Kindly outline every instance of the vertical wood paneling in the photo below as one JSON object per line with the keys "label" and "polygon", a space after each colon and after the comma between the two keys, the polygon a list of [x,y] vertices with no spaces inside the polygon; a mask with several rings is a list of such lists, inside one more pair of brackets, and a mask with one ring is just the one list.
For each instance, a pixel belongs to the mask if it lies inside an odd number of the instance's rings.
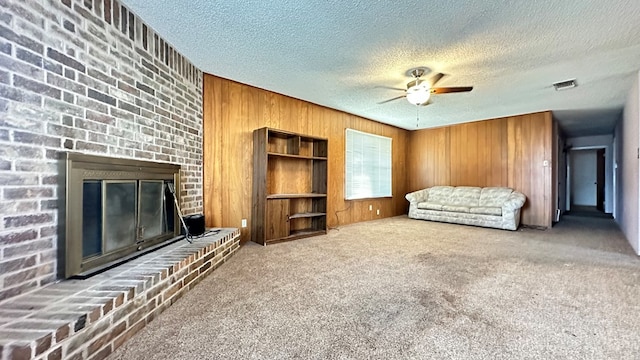
{"label": "vertical wood paneling", "polygon": [[411,167],[412,173],[408,175],[405,171],[402,174],[406,179],[408,189],[416,189],[438,185],[444,185],[452,183],[450,170],[451,154],[449,150],[451,146],[449,141],[451,128],[447,127],[443,128],[438,128],[427,131],[419,131],[413,132],[407,145],[407,165],[418,164],[421,166]]}
{"label": "vertical wood paneling", "polygon": [[520,189],[526,194],[529,200],[523,212],[523,223],[531,225],[549,227],[552,220],[551,205],[553,189],[553,184],[551,180],[551,163],[553,162],[551,145],[552,133],[552,123],[550,113],[546,112],[509,118],[509,128],[516,136],[508,139],[509,147],[515,149],[515,156],[509,160],[508,168],[513,172],[513,179],[509,186]]}
{"label": "vertical wood paneling", "polygon": [[[243,134],[242,129],[242,119],[243,115],[242,102],[242,87],[236,83],[229,83],[228,101],[229,105],[227,111],[229,119],[235,119],[236,125],[230,128],[223,127],[223,157],[217,161],[224,161],[222,177],[224,185],[243,180],[243,175],[244,155],[242,151],[242,144],[248,134]],[[244,189],[240,189],[238,196],[230,192],[222,191],[223,205],[224,209],[223,218],[223,223],[227,223],[229,219],[242,217],[242,209]],[[225,161],[225,159],[235,159],[232,161]],[[238,104],[238,106],[233,105]]]}
{"label": "vertical wood paneling", "polygon": [[552,186],[551,201],[552,205],[551,212],[552,221],[554,221],[556,212],[559,210],[559,205],[558,190],[560,186],[559,176],[558,169],[559,164],[558,151],[559,143],[560,141],[558,132],[559,132],[558,126],[557,122],[552,120],[552,131],[551,154],[552,164],[550,164],[552,173],[551,179]]}
{"label": "vertical wood paneling", "polygon": [[[534,116],[530,114],[528,123],[529,127],[528,148],[528,156],[524,162],[530,165],[528,169],[529,176],[527,179],[528,185],[531,190],[532,197],[538,199],[545,199],[541,204],[544,207],[539,211],[531,212],[536,215],[533,223],[539,224],[543,223],[546,212],[545,202],[549,200],[551,189],[549,189],[549,193],[545,194],[545,187],[546,183],[543,163],[545,158],[545,142],[543,137],[545,129],[544,126],[537,126],[534,123]],[[539,181],[535,181],[532,179],[539,179]],[[551,132],[548,137],[551,137]]]}
{"label": "vertical wood paneling", "polygon": [[[415,131],[410,134],[407,149],[407,192],[436,185],[508,186],[523,192],[528,198],[522,213],[522,223],[528,225],[550,227],[552,218],[552,199],[553,187],[551,167],[552,159],[552,120],[549,112],[545,112],[457,125],[441,128]],[[437,169],[444,169],[447,175]],[[549,166],[543,166],[545,160]]]}
{"label": "vertical wood paneling", "polygon": [[488,123],[487,140],[487,146],[490,150],[487,159],[490,165],[487,171],[488,181],[487,183],[491,186],[495,186],[506,183],[506,151],[502,151],[505,147],[501,146],[503,139],[504,122],[499,119],[498,120],[492,121]]}
{"label": "vertical wood paneling", "polygon": [[554,142],[555,136],[553,129],[554,123],[551,112],[543,113],[544,118],[543,122],[545,127],[544,134],[542,135],[545,142],[544,147],[544,160],[548,161],[544,169],[544,176],[545,184],[544,186],[546,199],[545,204],[545,214],[543,220],[551,226],[553,222],[557,200],[558,183],[557,178],[557,174],[554,175],[555,164],[558,160],[557,148],[557,144]]}
{"label": "vertical wood paneling", "polygon": [[[203,92],[209,95],[209,101],[203,102],[203,118],[211,118],[220,119],[220,121],[203,123],[203,134],[222,134],[222,125],[227,115],[224,110],[226,105],[221,94],[228,92],[228,83],[210,82],[203,84]],[[210,179],[203,183],[204,193],[221,193],[223,181],[222,174],[222,162],[217,160],[223,158],[223,141],[211,142],[203,142],[203,177]],[[203,202],[203,212],[208,215],[209,226],[220,227],[223,221],[223,209],[222,205],[225,200],[221,197],[217,197]]]}
{"label": "vertical wood paneling", "polygon": [[464,160],[467,165],[467,170],[465,178],[471,180],[466,182],[475,186],[479,186],[480,182],[479,175],[478,157],[479,153],[478,142],[478,128],[477,123],[470,123],[466,124],[467,134],[467,142],[465,148]]}
{"label": "vertical wood paneling", "polygon": [[[406,148],[408,131],[281,95],[205,74],[203,91],[204,111],[204,162],[203,166],[204,198],[204,212],[207,227],[240,227],[243,218],[248,220],[248,227],[241,229],[243,243],[251,238],[250,229],[252,208],[253,130],[265,126],[329,139],[327,222],[329,227],[378,218],[400,215],[406,212],[407,205],[404,196],[406,192]],[[344,201],[344,136],[347,127],[393,138],[393,198],[352,201]],[[381,212],[380,216],[375,215],[378,208]],[[373,204],[373,212],[367,209]]]}
{"label": "vertical wood paneling", "polygon": [[[449,164],[450,162],[450,155],[448,151],[438,151],[439,155],[437,158],[438,163],[438,168],[442,169],[439,173],[439,178],[437,179],[439,184],[446,184],[451,182],[451,168]],[[441,136],[440,140],[438,144],[439,149],[446,149],[450,148],[451,144],[451,135],[450,128],[442,128],[439,135]]]}
{"label": "vertical wood paneling", "polygon": [[[242,117],[241,121],[242,127],[241,133],[245,140],[241,142],[242,160],[241,164],[248,164],[253,162],[253,130],[258,121],[260,113],[261,106],[251,106],[248,104],[261,104],[260,94],[257,89],[249,87],[242,87],[242,100],[243,104],[242,109]],[[244,209],[252,209],[252,188],[246,186],[243,191],[242,201],[238,209],[239,212],[244,212]],[[241,166],[241,179],[242,183],[252,183],[253,175],[253,167]],[[251,218],[248,216],[248,228],[251,228]]]}
{"label": "vertical wood paneling", "polygon": [[478,123],[477,122],[475,128],[477,136],[477,141],[476,145],[477,149],[477,156],[476,167],[477,177],[476,186],[482,186],[479,184],[485,184],[490,183],[488,176],[488,167],[483,164],[489,157],[490,146],[487,143],[487,139],[486,134],[489,129],[490,132],[490,126],[483,125]]}
{"label": "vertical wood paneling", "polygon": [[[450,147],[448,150],[450,153],[450,162],[449,166],[450,176],[450,185],[454,186],[460,182],[460,173],[461,169],[460,162],[460,156],[462,136],[462,126],[454,126],[449,128],[450,130]],[[420,149],[411,148],[414,153],[416,150],[421,151]],[[432,151],[438,151],[438,149],[432,149]]]}
{"label": "vertical wood paneling", "polygon": [[[203,103],[203,118],[218,118],[220,114],[216,114],[217,108],[213,106],[213,103],[218,103],[217,97],[217,93],[215,89],[215,84],[210,82],[203,84],[203,93],[209,93],[212,101]],[[203,142],[203,162],[206,163],[212,159],[219,150],[217,146],[220,143],[210,142]],[[203,212],[209,213],[212,219],[219,218],[220,214],[217,209],[220,203],[220,199],[213,199],[209,202],[204,202],[203,207]],[[220,181],[211,181],[203,183],[203,194],[217,192],[216,186]],[[203,133],[216,133],[216,127],[214,122],[205,122],[203,125]],[[215,173],[216,171],[217,164],[211,164],[207,170],[208,172]]]}
{"label": "vertical wood paneling", "polygon": [[[406,212],[407,205],[404,195],[409,191],[436,185],[510,186],[524,192],[528,199],[528,207],[523,213],[523,224],[550,227],[553,208],[552,182],[551,115],[547,112],[411,132],[382,124],[355,116],[205,74],[204,89],[204,210],[208,226],[222,226],[239,227],[241,219],[246,218],[251,222],[252,130],[265,126],[322,137],[329,139],[329,151],[327,221],[330,227],[382,217],[395,216]],[[347,127],[393,138],[393,197],[389,199],[377,199],[356,201],[344,201],[344,131]],[[249,227],[242,230],[243,242],[250,238]],[[550,166],[541,166],[546,159]],[[373,212],[368,210],[370,203],[374,208]],[[381,213],[380,217],[375,214],[377,208]]]}

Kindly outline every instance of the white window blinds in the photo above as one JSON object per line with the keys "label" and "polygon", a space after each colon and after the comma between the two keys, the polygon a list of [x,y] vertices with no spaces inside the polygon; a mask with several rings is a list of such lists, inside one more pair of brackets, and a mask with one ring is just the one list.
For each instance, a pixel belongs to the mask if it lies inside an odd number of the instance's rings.
{"label": "white window blinds", "polygon": [[392,139],[390,138],[366,133],[350,129],[346,129],[346,140],[345,179],[345,197],[347,200],[369,198],[392,197]]}

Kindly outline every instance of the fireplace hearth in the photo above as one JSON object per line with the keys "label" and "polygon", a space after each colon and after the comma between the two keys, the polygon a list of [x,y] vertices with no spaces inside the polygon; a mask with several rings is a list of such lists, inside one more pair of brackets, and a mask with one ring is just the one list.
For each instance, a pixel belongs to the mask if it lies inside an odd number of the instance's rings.
{"label": "fireplace hearth", "polygon": [[238,229],[222,228],[214,234],[209,234],[199,238],[192,243],[185,241],[175,242],[90,278],[81,280],[71,279],[48,285],[34,292],[22,295],[0,304],[0,312],[3,318],[0,324],[0,359],[103,359],[119,347],[230,258],[239,249],[240,233]]}
{"label": "fireplace hearth", "polygon": [[179,218],[174,206],[174,196],[171,187],[180,188],[180,166],[173,164],[96,156],[73,153],[64,153],[64,170],[65,178],[63,191],[65,194],[60,216],[64,230],[61,257],[65,278],[85,278],[172,242],[181,239]]}
{"label": "fireplace hearth", "polygon": [[0,359],[104,359],[230,258],[240,248],[240,230],[233,228],[218,228],[189,241],[181,241],[179,220],[170,188],[180,189],[180,166],[176,165],[66,153],[61,164],[66,181],[61,181],[60,197],[65,199],[60,207],[61,232],[65,279],[0,303],[0,312],[4,320],[0,323]]}

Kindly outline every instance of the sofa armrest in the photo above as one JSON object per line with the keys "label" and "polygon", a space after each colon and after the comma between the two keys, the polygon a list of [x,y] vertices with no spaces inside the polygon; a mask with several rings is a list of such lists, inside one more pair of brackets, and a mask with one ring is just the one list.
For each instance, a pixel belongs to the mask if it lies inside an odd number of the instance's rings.
{"label": "sofa armrest", "polygon": [[512,211],[522,208],[526,200],[526,199],[525,195],[519,192],[515,191],[513,192],[512,192],[508,199],[502,205],[503,210],[507,210]]}
{"label": "sofa armrest", "polygon": [[427,201],[429,192],[429,191],[428,187],[427,189],[423,189],[406,194],[405,197],[410,203],[416,203],[420,202]]}

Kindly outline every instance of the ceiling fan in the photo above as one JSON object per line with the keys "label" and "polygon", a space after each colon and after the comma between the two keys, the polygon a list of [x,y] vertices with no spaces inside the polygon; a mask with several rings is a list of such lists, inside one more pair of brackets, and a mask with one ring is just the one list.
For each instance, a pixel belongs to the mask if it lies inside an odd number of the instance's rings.
{"label": "ceiling fan", "polygon": [[415,78],[408,83],[406,89],[386,87],[395,90],[405,91],[404,95],[399,96],[377,103],[382,104],[400,99],[406,97],[409,102],[410,103],[418,106],[430,104],[429,100],[431,94],[441,94],[472,91],[473,87],[434,87],[435,84],[443,78],[446,74],[438,73],[436,74],[428,80],[423,80],[422,77],[429,69],[424,67],[420,67],[408,71],[409,74]]}

